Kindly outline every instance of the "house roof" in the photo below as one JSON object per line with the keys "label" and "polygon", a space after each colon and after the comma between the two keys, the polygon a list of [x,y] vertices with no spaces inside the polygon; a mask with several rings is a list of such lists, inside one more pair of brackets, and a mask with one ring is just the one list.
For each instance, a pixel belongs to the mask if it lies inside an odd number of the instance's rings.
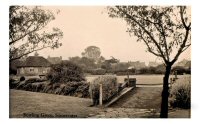
{"label": "house roof", "polygon": [[49,61],[43,57],[41,56],[29,56],[22,65],[21,65],[17,67],[49,67],[51,65]]}
{"label": "house roof", "polygon": [[62,58],[60,57],[48,57],[47,60],[52,64],[58,64],[62,62]]}

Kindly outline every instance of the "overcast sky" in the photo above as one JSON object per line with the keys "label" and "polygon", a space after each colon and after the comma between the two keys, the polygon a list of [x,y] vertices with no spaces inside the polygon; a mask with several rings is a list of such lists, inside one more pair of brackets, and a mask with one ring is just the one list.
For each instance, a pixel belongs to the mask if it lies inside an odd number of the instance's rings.
{"label": "overcast sky", "polygon": [[[147,63],[150,61],[159,61],[155,56],[145,51],[146,51],[146,46],[141,42],[136,42],[135,37],[130,37],[126,30],[127,26],[125,22],[121,19],[113,18],[108,17],[105,7],[89,6],[91,7],[85,6],[86,7],[80,6],[75,7],[73,6],[59,6],[55,7],[46,7],[49,9],[55,11],[59,9],[60,13],[56,15],[56,19],[49,24],[47,28],[56,27],[60,28],[63,31],[64,35],[63,39],[61,39],[63,45],[59,48],[54,50],[49,49],[45,49],[37,53],[45,57],[49,55],[53,57],[58,56],[62,56],[64,60],[69,58],[67,57],[81,56],[81,52],[83,52],[86,47],[93,45],[99,47],[101,50],[101,55],[108,59],[112,56],[118,59],[122,62],[129,61],[142,61]],[[179,61],[183,59],[190,59],[191,55],[190,54],[190,48],[180,56]]]}

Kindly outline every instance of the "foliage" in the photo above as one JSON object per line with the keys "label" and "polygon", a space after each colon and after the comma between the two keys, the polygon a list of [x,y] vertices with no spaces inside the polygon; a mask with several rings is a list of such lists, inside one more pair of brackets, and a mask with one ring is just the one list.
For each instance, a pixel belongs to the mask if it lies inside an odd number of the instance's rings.
{"label": "foliage", "polygon": [[[118,17],[123,19],[127,22],[128,26],[127,31],[131,36],[135,36],[137,37],[137,41],[143,41],[147,47],[147,51],[163,59],[165,63],[170,61],[174,63],[178,58],[180,54],[184,51],[191,45],[190,42],[191,20],[190,18],[189,7],[181,6],[167,6],[163,7],[153,6],[117,6],[113,7],[108,7],[108,9],[110,17]],[[177,52],[173,58],[172,54],[173,50]],[[172,60],[169,59],[171,58]]]}
{"label": "foliage", "polygon": [[104,69],[99,68],[97,69],[89,69],[84,72],[89,73],[92,75],[102,75],[106,74],[106,70]]}
{"label": "foliage", "polygon": [[115,63],[119,63],[121,61],[117,59],[112,56],[110,57],[112,58],[105,61],[111,64],[112,62],[112,64]]}
{"label": "foliage", "polygon": [[9,48],[10,56],[10,61],[14,60],[19,59],[35,51],[41,50],[48,47],[53,48],[51,49],[57,48],[62,45],[59,41],[60,38],[62,38],[63,34],[61,30],[57,28],[52,28],[52,31],[48,30],[49,31],[45,31],[44,29],[48,24],[50,22],[56,18],[52,12],[41,7],[35,6],[31,7],[23,6],[10,6],[9,11],[9,42],[10,50]]}
{"label": "foliage", "polygon": [[182,66],[176,66],[172,68],[172,72],[176,71],[178,75],[179,74],[183,74],[184,73],[191,74],[191,68],[186,68]]}
{"label": "foliage", "polygon": [[93,69],[95,69],[97,65],[96,65],[94,60],[86,57],[81,57],[81,58],[77,56],[75,57],[70,57],[69,60],[70,61],[73,63],[77,64],[79,66],[84,70]]}
{"label": "foliage", "polygon": [[94,46],[90,46],[86,48],[84,52],[81,53],[83,57],[89,58],[94,60],[98,60],[96,59],[100,58],[101,52],[99,47]]}
{"label": "foliage", "polygon": [[9,81],[9,85],[10,89],[12,89],[16,87],[18,85],[19,81],[12,78],[10,78]]}
{"label": "foliage", "polygon": [[20,76],[20,81],[24,81],[25,79],[25,77],[23,75],[21,78]]}
{"label": "foliage", "polygon": [[[30,82],[20,81],[22,82],[16,81],[10,81],[10,88],[12,89],[16,89],[29,91],[36,92],[48,93],[62,95],[68,95],[83,98],[88,98],[89,96],[89,84],[86,82],[76,82],[58,83],[53,83],[55,84],[48,82],[50,81],[34,82]],[[34,81],[33,79],[32,81]]]}
{"label": "foliage", "polygon": [[106,61],[102,63],[101,68],[107,70],[111,70],[112,68],[110,63]]}
{"label": "foliage", "polygon": [[75,64],[69,61],[65,61],[59,64],[52,65],[51,69],[47,77],[48,77],[49,80],[50,78],[51,83],[65,83],[73,81],[79,82],[80,81],[84,81],[85,79],[84,74],[81,68]]}
{"label": "foliage", "polygon": [[122,70],[123,72],[123,70],[127,70],[130,65],[127,63],[116,63],[116,64],[112,66],[112,69],[114,72]]}
{"label": "foliage", "polygon": [[171,103],[172,107],[188,108],[190,108],[191,104],[191,86],[190,82],[179,82],[175,83],[173,86],[172,84],[172,88],[170,92],[171,96],[170,105]]}
{"label": "foliage", "polygon": [[101,76],[99,77],[98,77],[91,82],[90,85],[89,91],[90,93],[91,98],[93,98],[93,92],[99,92],[99,87],[100,85],[98,84],[102,84],[103,96],[103,101],[105,102],[109,100],[109,98],[116,94],[118,90],[117,78],[114,76]]}
{"label": "foliage", "polygon": [[[26,84],[29,83],[41,82],[46,81],[46,80],[38,78],[30,78],[25,81]],[[21,80],[20,79],[20,81],[21,81]]]}
{"label": "foliage", "polygon": [[75,94],[74,95],[78,97],[87,98],[89,97],[89,84],[87,83],[83,83],[83,84],[79,86],[76,90]]}
{"label": "foliage", "polygon": [[81,53],[83,57],[89,58],[95,60],[96,61],[100,58],[101,52],[99,47],[94,46],[90,46],[86,48],[84,52]]}

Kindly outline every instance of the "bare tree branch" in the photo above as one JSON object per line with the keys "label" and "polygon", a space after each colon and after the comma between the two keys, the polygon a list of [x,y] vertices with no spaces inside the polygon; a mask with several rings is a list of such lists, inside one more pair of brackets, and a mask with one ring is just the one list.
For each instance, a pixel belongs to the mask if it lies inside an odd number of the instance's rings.
{"label": "bare tree branch", "polygon": [[124,13],[122,14],[124,14],[128,17],[125,17],[132,20],[140,26],[151,39],[154,43],[158,49],[161,54],[162,57],[165,62],[167,62],[167,61],[164,55],[162,50],[161,49],[161,48],[158,44],[157,42],[150,33],[150,32],[145,29],[137,20],[127,13],[122,10],[121,8],[116,6],[116,8],[120,11]]}
{"label": "bare tree branch", "polygon": [[[155,23],[155,26],[158,31],[158,33],[159,31],[161,35],[162,35],[165,49],[166,53],[167,61],[171,60],[169,58],[169,54],[168,49],[167,42],[165,34],[165,31],[162,25],[162,21],[160,19],[160,23],[159,23],[156,25]],[[162,29],[160,30],[157,26],[157,25]]]}
{"label": "bare tree branch", "polygon": [[141,34],[140,36],[146,45],[148,49],[148,51],[156,56],[161,57],[162,57],[162,55],[158,53],[155,53],[151,48],[148,43]]}
{"label": "bare tree branch", "polygon": [[34,49],[23,54],[19,56],[14,58],[10,58],[10,61],[17,60],[15,59],[20,59],[22,57],[27,55],[36,51],[39,51],[43,49],[51,47],[52,46],[46,46],[41,48],[35,49]]}
{"label": "bare tree branch", "polygon": [[187,30],[186,28],[186,32],[185,37],[182,44],[181,45],[177,53],[174,58],[171,62],[171,63],[175,63],[178,59],[178,58],[183,51],[183,50],[186,46],[186,42],[188,38],[189,33],[189,29]]}
{"label": "bare tree branch", "polygon": [[180,8],[180,14],[182,23],[187,31],[188,29],[189,31],[191,24],[190,22],[188,26],[187,26],[184,20],[183,14],[184,12],[184,7],[182,5]]}

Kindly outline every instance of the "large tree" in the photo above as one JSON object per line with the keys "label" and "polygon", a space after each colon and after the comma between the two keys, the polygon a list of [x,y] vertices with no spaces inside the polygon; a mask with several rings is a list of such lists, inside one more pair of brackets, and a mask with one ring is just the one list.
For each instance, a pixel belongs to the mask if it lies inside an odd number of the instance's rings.
{"label": "large tree", "polygon": [[89,46],[84,50],[85,51],[81,53],[83,57],[89,58],[95,60],[97,62],[100,57],[101,53],[100,48],[95,46]]}
{"label": "large tree", "polygon": [[147,51],[162,59],[165,64],[165,69],[166,67],[165,74],[163,80],[163,84],[162,99],[160,117],[163,118],[168,118],[168,103],[169,89],[168,84],[171,68],[173,64],[177,61],[179,57],[191,44],[191,22],[190,7],[182,6],[116,6],[114,7],[108,7],[108,12],[110,17],[114,17],[121,18],[127,22],[128,26],[127,30],[131,36],[136,36],[137,40],[143,42],[147,47]]}
{"label": "large tree", "polygon": [[9,59],[11,63],[14,60],[19,59],[31,53],[48,47],[53,49],[58,47],[62,45],[59,41],[60,37],[61,39],[63,35],[63,33],[60,29],[56,28],[52,28],[51,30],[47,28],[46,27],[48,23],[55,19],[55,17],[53,13],[52,12],[41,7],[35,6],[10,6],[9,11],[9,46],[10,46],[9,50],[10,54]]}

